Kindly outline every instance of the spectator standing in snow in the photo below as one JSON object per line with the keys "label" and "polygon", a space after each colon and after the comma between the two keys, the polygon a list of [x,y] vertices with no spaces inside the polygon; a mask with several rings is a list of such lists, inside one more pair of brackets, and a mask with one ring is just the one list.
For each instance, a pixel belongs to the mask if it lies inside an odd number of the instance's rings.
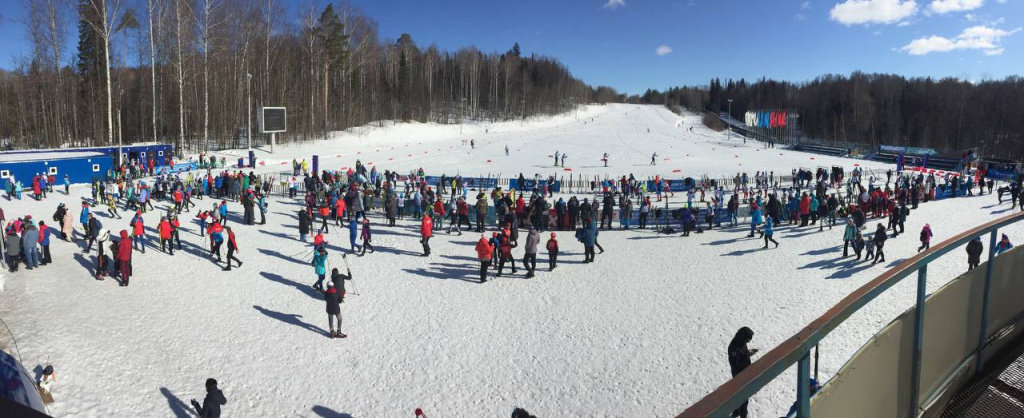
{"label": "spectator standing in snow", "polygon": [[238,251],[238,247],[236,242],[235,235],[230,227],[224,227],[228,235],[227,240],[228,246],[227,255],[226,259],[227,265],[224,269],[226,271],[231,271],[231,264],[232,260],[237,261],[238,267],[242,267],[243,262],[233,255]]}
{"label": "spectator standing in snow", "polygon": [[360,255],[364,255],[367,249],[372,253],[375,251],[371,243],[371,233],[370,226],[368,218],[364,217],[363,220],[363,226],[360,235],[362,243]]}
{"label": "spectator standing in snow", "polygon": [[920,234],[920,240],[922,244],[918,249],[917,252],[921,252],[922,250],[926,250],[930,248],[930,241],[933,235],[929,224],[925,224]]}
{"label": "spectator standing in snow", "polygon": [[132,255],[133,245],[132,241],[129,237],[127,230],[123,230],[119,233],[121,238],[118,244],[117,256],[118,268],[121,278],[120,286],[125,287],[129,286],[129,281],[132,271],[131,259]]}
{"label": "spectator standing in snow", "polygon": [[876,228],[876,230],[872,240],[875,246],[875,255],[872,264],[880,262],[885,262],[884,245],[888,237],[886,230],[883,224],[879,223]]}
{"label": "spectator standing in snow", "polygon": [[318,278],[314,285],[312,287],[316,290],[322,292],[324,291],[323,284],[326,274],[326,267],[327,253],[325,248],[322,247],[317,250],[312,259],[311,263]]}
{"label": "spectator standing in snow", "polygon": [[523,266],[527,271],[526,278],[530,278],[534,277],[536,266],[537,247],[540,241],[539,234],[535,228],[531,225],[525,242],[525,252],[523,260]]}
{"label": "spectator standing in snow", "polygon": [[480,240],[476,243],[475,250],[477,254],[477,258],[481,264],[480,271],[480,283],[486,282],[487,271],[491,264],[491,260],[493,253],[493,249],[490,243],[484,234],[481,234]]}
{"label": "spectator standing in snow", "polygon": [[765,242],[764,249],[767,249],[769,241],[774,243],[775,248],[778,248],[779,243],[773,239],[774,231],[774,219],[770,216],[765,216],[765,224],[763,232],[763,237]]}
{"label": "spectator standing in snow", "polygon": [[968,265],[969,263],[968,272],[980,264],[980,257],[983,250],[983,246],[982,242],[980,238],[975,238],[967,244],[966,249],[968,256]]}
{"label": "spectator standing in snow", "polygon": [[423,218],[421,222],[421,239],[420,241],[423,247],[424,252],[423,256],[429,256],[430,254],[429,240],[432,236],[433,222],[429,214],[424,214]]}
{"label": "spectator standing in snow", "polygon": [[[332,318],[330,300],[327,294],[324,295],[328,302],[328,309],[329,323],[333,336],[339,338],[347,338],[346,334],[341,333],[342,319],[340,311],[340,303],[343,303],[346,292],[344,280],[352,280],[352,274],[350,270],[347,270],[347,274],[341,274],[337,268],[332,268],[331,281],[328,285],[328,293],[332,289],[334,289],[338,298],[338,307],[337,312],[333,315],[337,320],[338,324],[335,332],[332,323]],[[345,258],[344,253],[341,257]]]}
{"label": "spectator standing in snow", "polygon": [[558,244],[556,237],[556,233],[552,232],[549,239],[546,244],[549,260],[549,270],[553,271],[554,268],[557,267],[557,256],[559,251]]}
{"label": "spectator standing in snow", "polygon": [[[752,340],[754,333],[749,327],[742,327],[735,335],[728,345],[728,358],[732,377],[735,377],[744,370],[751,365],[751,357],[757,353],[758,349],[750,349],[746,346]],[[741,406],[732,413],[733,417],[747,418],[748,414],[748,402],[744,402]]]}
{"label": "spectator standing in snow", "polygon": [[207,394],[203,402],[202,406],[194,399],[191,400],[191,405],[196,409],[197,413],[200,418],[219,418],[221,415],[221,406],[225,405],[227,401],[221,390],[217,388],[218,383],[215,379],[211,378],[206,380],[206,386]]}

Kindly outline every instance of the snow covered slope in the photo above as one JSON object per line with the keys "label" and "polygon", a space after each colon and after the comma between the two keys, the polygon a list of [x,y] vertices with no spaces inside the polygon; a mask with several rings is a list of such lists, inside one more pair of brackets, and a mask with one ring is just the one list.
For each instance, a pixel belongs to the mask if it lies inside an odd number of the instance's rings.
{"label": "snow covered slope", "polygon": [[[521,171],[528,178],[533,174],[569,176],[570,172],[554,167],[554,153],[568,153],[564,164],[575,175],[617,176],[632,173],[640,178],[661,174],[672,178],[709,176],[730,178],[740,172],[775,171],[776,175],[788,175],[793,168],[861,164],[867,167],[885,167],[877,163],[765,148],[753,140],[745,144],[736,135],[728,142],[726,134],[712,131],[700,124],[700,116],[691,114],[679,116],[660,106],[610,104],[583,107],[577,118],[574,112],[535,121],[516,121],[497,123],[469,123],[462,126],[412,123],[353,129],[354,133],[335,133],[332,139],[279,147],[273,155],[258,151],[257,158],[267,164],[259,172],[286,170],[292,159],[311,161],[312,154],[320,155],[322,166],[338,168],[351,165],[358,159],[367,164],[405,172],[422,167],[437,174],[501,175],[515,178]],[[215,154],[227,156],[229,163],[246,154],[244,150]],[[610,154],[609,167],[605,168],[601,160],[603,153]],[[658,154],[656,167],[649,165],[654,152]],[[476,150],[462,142],[475,139]],[[505,155],[505,146],[509,146],[509,156]]]}
{"label": "snow covered slope", "polygon": [[[761,250],[762,241],[746,238],[746,228],[715,230],[685,238],[642,231],[601,231],[600,242],[606,251],[592,264],[581,264],[583,249],[570,232],[560,233],[560,268],[548,273],[542,249],[535,279],[525,280],[522,271],[480,285],[475,281],[478,268],[473,247],[479,234],[435,237],[432,257],[420,257],[416,223],[401,220],[396,228],[383,228],[379,213],[371,214],[377,252],[350,261],[355,280],[342,307],[348,339],[329,340],[324,303],[310,287],[316,278],[309,262],[309,246],[297,241],[297,201],[273,196],[267,226],[235,226],[244,266],[225,273],[208,259],[195,222],[183,222],[183,250],[170,257],[152,246],[134,258],[135,275],[129,288],[89,278],[95,254],[82,254],[80,243],[53,242],[54,265],[6,275],[6,291],[0,294],[0,315],[15,333],[26,367],[53,363],[59,375],[51,412],[58,417],[189,416],[188,399],[204,397],[203,380],[216,377],[229,401],[224,410],[227,417],[353,416],[410,417],[417,406],[433,417],[506,416],[516,404],[540,416],[672,416],[729,378],[725,347],[739,326],[755,330],[752,347],[767,349],[775,346],[857,287],[916,252],[918,230],[930,222],[936,242],[1008,211],[988,195],[926,204],[911,214],[905,234],[887,244],[888,263],[873,266],[841,258],[842,229],[777,227],[780,249]],[[813,160],[851,166],[855,161],[778,150],[768,155],[755,144],[738,148],[698,126],[690,135],[691,116],[676,128],[676,117],[660,108],[613,105],[581,110],[578,124],[572,114],[518,127],[519,122],[472,127],[481,149],[468,151],[451,127],[405,126],[283,150],[279,159],[342,152],[344,157],[325,161],[325,167],[337,168],[371,156],[380,169],[423,167],[432,172],[478,174],[540,170],[554,151],[569,152],[568,165],[583,172],[644,175],[674,168],[734,175],[738,160],[779,173]],[[821,344],[821,371],[827,379],[871,335],[914,302],[913,282],[900,284],[852,318]],[[59,201],[76,208],[89,189],[73,186],[71,196],[55,195],[44,201],[0,201],[8,219],[25,215],[48,221]],[[752,416],[780,416],[795,399],[795,371],[751,400]],[[966,269],[966,260],[953,256],[938,261],[928,270],[931,291]],[[339,250],[348,247],[346,230],[331,227],[329,266],[342,266]],[[117,220],[100,215],[105,227],[115,231],[128,228],[128,218]],[[652,149],[672,160],[654,168],[647,166]],[[612,168],[594,167],[605,150],[613,155]],[[151,212],[145,216],[151,238],[159,215]],[[503,157],[505,142],[518,144],[509,158]],[[1004,232],[1019,238],[1024,229],[1016,226]],[[206,209],[211,199],[196,202]]]}

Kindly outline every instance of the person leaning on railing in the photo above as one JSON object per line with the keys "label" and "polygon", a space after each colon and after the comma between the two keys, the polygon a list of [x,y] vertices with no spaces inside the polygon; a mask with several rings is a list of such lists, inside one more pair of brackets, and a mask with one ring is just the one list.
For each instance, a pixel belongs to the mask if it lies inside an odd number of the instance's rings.
{"label": "person leaning on railing", "polygon": [[[728,356],[732,377],[736,377],[741,372],[751,365],[751,357],[759,351],[756,349],[750,349],[746,346],[752,339],[754,333],[749,327],[741,327],[737,332],[729,344],[728,349]],[[748,401],[745,401],[741,406],[732,413],[732,417],[746,418],[748,414]]]}

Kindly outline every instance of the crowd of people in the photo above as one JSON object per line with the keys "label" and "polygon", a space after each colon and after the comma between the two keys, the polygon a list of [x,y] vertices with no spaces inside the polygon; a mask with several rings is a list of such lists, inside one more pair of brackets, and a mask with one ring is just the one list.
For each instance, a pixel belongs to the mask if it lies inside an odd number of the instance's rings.
{"label": "crowd of people", "polygon": [[[677,224],[684,236],[739,223],[743,206],[750,225],[742,228],[748,238],[763,240],[763,249],[781,246],[774,233],[778,227],[815,228],[820,232],[842,224],[843,258],[853,255],[873,263],[884,263],[887,242],[905,233],[904,223],[919,205],[943,196],[956,197],[992,193],[996,182],[980,174],[942,177],[932,174],[888,171],[884,177],[854,168],[847,180],[843,172],[793,170],[788,183],[773,172],[738,173],[731,183],[704,178],[687,184],[678,191],[685,196],[671,209],[667,202],[676,196],[669,180],[656,176],[645,181],[630,175],[591,182],[589,193],[558,196],[554,179],[535,175],[529,182],[522,173],[511,190],[473,188],[460,176],[441,175],[438,181],[429,181],[423,168],[403,174],[364,165],[358,160],[352,169],[314,172],[305,161],[292,161],[292,175],[281,178],[279,192],[303,206],[297,212],[297,239],[312,246],[305,255],[316,279],[311,288],[323,294],[331,338],[343,338],[341,308],[352,273],[346,257],[374,254],[371,214],[386,228],[396,227],[399,220],[415,223],[422,257],[431,257],[431,241],[438,232],[462,235],[464,231],[481,234],[473,249],[479,266],[479,283],[524,269],[524,278],[536,278],[538,253],[547,252],[547,272],[556,270],[564,244],[558,234],[570,232],[583,249],[583,263],[594,263],[596,254],[605,252],[598,241],[601,230],[661,227],[658,232],[673,233]],[[113,278],[127,287],[133,274],[133,261],[151,248],[172,256],[184,248],[181,241],[182,213],[198,225],[207,256],[226,271],[241,266],[238,238],[230,225],[233,205],[241,205],[241,227],[267,223],[268,196],[275,188],[277,177],[227,169],[215,172],[212,164],[204,171],[141,177],[153,171],[125,168],[90,185],[90,197],[83,197],[77,218],[66,204],[59,204],[52,217],[55,228],[26,214],[7,223],[0,209],[5,260],[11,273],[51,264],[50,240],[78,241],[88,255],[96,243],[95,279]],[[743,328],[730,345],[729,354],[734,374],[747,365],[756,350],[745,349],[754,333]],[[348,249],[339,251],[346,268],[331,268],[330,227],[348,233]],[[999,203],[1008,194],[1014,208],[1023,207],[1020,178],[997,188]],[[45,199],[56,179],[39,176],[32,181],[35,199]],[[967,245],[969,268],[978,267],[983,247],[979,238]],[[934,234],[930,224],[925,224],[919,235],[919,251],[928,250]],[[994,251],[998,255],[1013,247],[1005,234]],[[17,198],[21,186],[9,181],[8,199]],[[105,227],[96,212],[102,205],[108,223],[120,225]],[[147,221],[155,224],[155,237],[146,227]],[[556,165],[566,154],[556,153]],[[517,238],[525,231],[523,246]],[[196,203],[209,197],[210,204]],[[873,229],[867,223],[880,220]]]}

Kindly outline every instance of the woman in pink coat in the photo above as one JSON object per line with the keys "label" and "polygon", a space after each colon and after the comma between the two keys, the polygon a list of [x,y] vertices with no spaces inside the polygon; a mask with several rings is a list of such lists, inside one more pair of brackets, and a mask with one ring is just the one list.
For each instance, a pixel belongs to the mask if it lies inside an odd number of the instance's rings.
{"label": "woman in pink coat", "polygon": [[65,241],[70,241],[73,231],[73,219],[72,215],[70,211],[65,211],[63,218],[62,226],[61,231],[63,235]]}

